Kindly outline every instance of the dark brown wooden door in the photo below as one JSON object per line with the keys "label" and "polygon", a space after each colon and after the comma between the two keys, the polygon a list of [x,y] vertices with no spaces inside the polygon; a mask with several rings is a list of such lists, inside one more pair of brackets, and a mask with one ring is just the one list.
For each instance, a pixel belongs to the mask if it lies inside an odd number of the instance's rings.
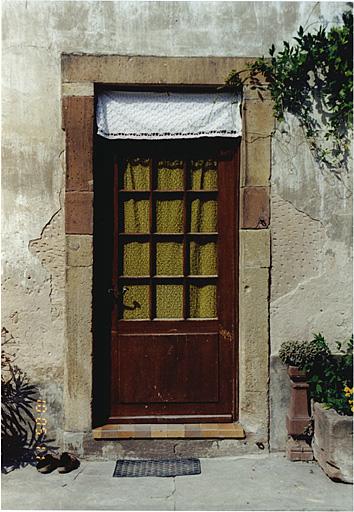
{"label": "dark brown wooden door", "polygon": [[129,143],[121,144],[113,159],[114,173],[114,231],[112,285],[113,304],[111,342],[111,401],[110,422],[223,422],[235,420],[237,408],[237,378],[236,357],[237,309],[236,305],[238,245],[237,235],[238,215],[238,188],[239,150],[238,141],[194,140],[186,142]]}

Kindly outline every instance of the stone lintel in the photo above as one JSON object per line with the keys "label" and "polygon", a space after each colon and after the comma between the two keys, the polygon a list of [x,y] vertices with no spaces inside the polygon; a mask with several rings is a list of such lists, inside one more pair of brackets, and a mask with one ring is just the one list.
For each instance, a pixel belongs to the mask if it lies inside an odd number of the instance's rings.
{"label": "stone lintel", "polygon": [[62,54],[62,82],[89,82],[105,84],[134,85],[158,86],[165,85],[181,86],[185,85],[198,86],[217,86],[224,85],[225,81],[231,70],[241,71],[250,60],[249,58],[219,57],[175,57],[141,56],[100,55],[78,54]]}

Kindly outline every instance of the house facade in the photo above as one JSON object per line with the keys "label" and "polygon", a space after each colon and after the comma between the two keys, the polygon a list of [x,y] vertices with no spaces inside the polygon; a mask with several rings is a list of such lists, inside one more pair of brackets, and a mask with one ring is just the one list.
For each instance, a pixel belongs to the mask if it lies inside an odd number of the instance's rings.
{"label": "house facade", "polygon": [[316,163],[297,120],[289,115],[280,126],[274,122],[271,99],[246,88],[240,105],[242,129],[241,137],[180,141],[109,140],[97,135],[97,101],[104,92],[203,94],[219,91],[231,69],[242,70],[248,61],[266,54],[272,43],[279,49],[283,40],[291,40],[299,27],[338,24],[347,4],[334,2],[60,2],[10,1],[3,4],[3,287],[2,328],[19,365],[38,388],[38,398],[45,401],[48,433],[58,444],[88,458],[122,455],[192,454],[200,456],[220,456],[259,452],[260,446],[275,451],[286,448],[285,418],[290,392],[286,372],[277,355],[282,341],[307,338],[320,331],[330,343],[349,338],[352,328],[352,215],[351,176],[343,172],[339,179]]}

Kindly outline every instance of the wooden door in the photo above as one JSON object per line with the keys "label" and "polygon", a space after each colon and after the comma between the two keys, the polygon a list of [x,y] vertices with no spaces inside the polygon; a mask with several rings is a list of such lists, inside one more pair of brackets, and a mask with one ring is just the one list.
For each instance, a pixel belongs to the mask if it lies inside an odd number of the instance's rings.
{"label": "wooden door", "polygon": [[112,286],[111,375],[111,398],[109,422],[228,422],[236,419],[237,379],[236,351],[237,347],[237,288],[238,242],[237,238],[239,146],[237,141],[213,140],[203,140],[118,144],[112,162],[114,169],[114,228]]}

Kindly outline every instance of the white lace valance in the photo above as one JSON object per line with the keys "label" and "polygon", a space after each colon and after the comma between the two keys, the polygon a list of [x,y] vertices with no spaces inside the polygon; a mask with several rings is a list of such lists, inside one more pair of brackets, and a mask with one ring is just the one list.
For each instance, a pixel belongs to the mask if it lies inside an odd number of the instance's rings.
{"label": "white lace valance", "polygon": [[107,91],[98,95],[97,110],[97,118],[98,134],[109,139],[166,139],[212,137],[236,137],[241,136],[240,98],[232,93],[199,93],[137,92]]}

